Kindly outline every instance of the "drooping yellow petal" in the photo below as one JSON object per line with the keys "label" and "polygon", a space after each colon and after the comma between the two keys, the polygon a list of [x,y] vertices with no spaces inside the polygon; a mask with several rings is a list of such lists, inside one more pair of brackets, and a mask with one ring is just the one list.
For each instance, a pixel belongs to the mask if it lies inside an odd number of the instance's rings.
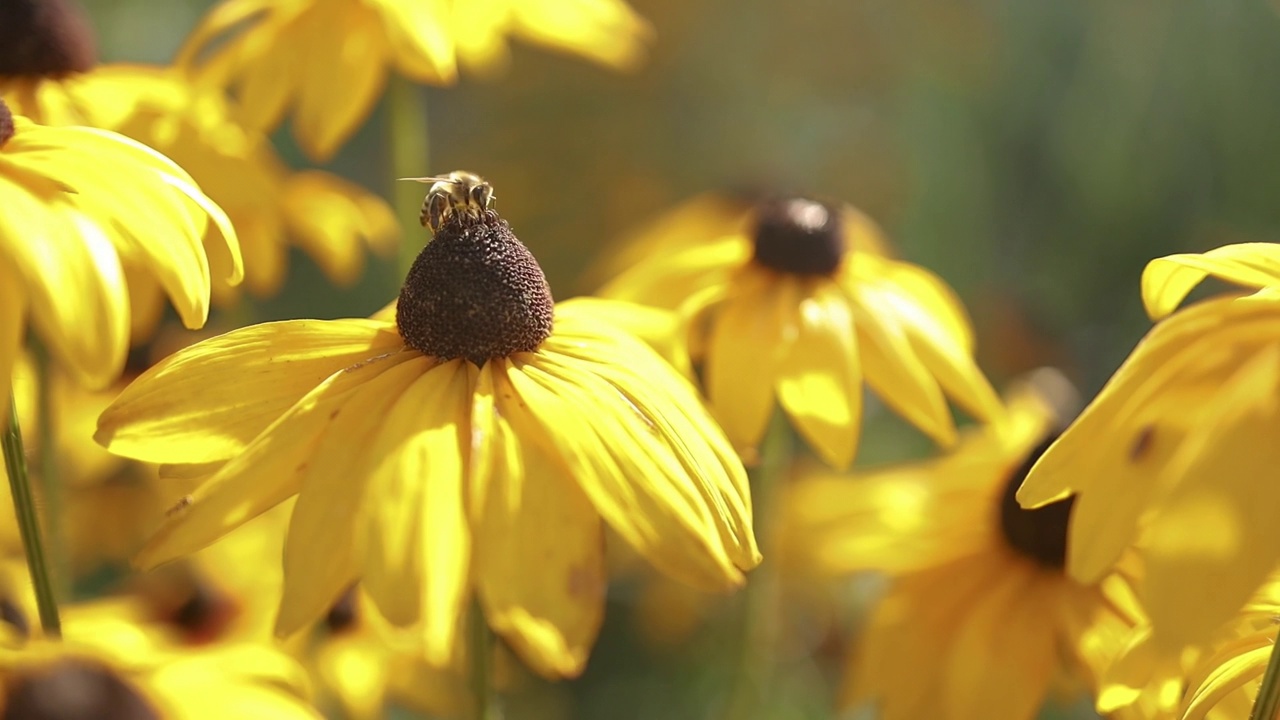
{"label": "drooping yellow petal", "polygon": [[675,310],[688,299],[703,289],[724,285],[734,273],[740,271],[751,256],[751,246],[742,237],[730,235],[707,242],[674,251],[667,263],[643,263],[620,275],[600,290],[601,296]]}
{"label": "drooping yellow petal", "polygon": [[[1159,323],[1146,336],[1095,399],[1032,468],[1017,495],[1023,507],[1039,506],[1073,493],[1079,494],[1072,515],[1067,567],[1071,575],[1082,582],[1094,583],[1110,568],[1133,538],[1139,514],[1155,496],[1167,490],[1161,471],[1180,444],[1184,434],[1246,352],[1271,338],[1280,337],[1280,316],[1276,299],[1256,297],[1207,300]],[[1101,489],[1097,497],[1089,497],[1094,487]]]}
{"label": "drooping yellow petal", "polygon": [[555,450],[606,522],[651,563],[672,576],[702,589],[719,590],[740,586],[743,577],[730,558],[716,524],[698,491],[689,482],[681,463],[653,432],[643,416],[636,414],[616,388],[587,372],[550,374],[535,363],[517,364],[506,373],[506,378],[543,431],[542,443]]}
{"label": "drooping yellow petal", "polygon": [[1193,288],[1209,276],[1248,288],[1261,288],[1280,285],[1280,246],[1273,243],[1242,243],[1220,247],[1201,254],[1177,254],[1151,260],[1144,270],[1141,283],[1143,301],[1148,314],[1154,320],[1159,320],[1173,312]]}
{"label": "drooping yellow petal", "polygon": [[741,461],[721,431],[703,407],[695,388],[687,381],[672,374],[665,364],[634,339],[612,329],[590,314],[590,306],[557,307],[557,333],[543,344],[542,354],[559,365],[566,364],[554,356],[561,354],[590,365],[594,372],[612,385],[649,424],[667,441],[706,505],[714,514],[724,545],[739,568],[745,570],[755,567],[761,560],[752,529],[751,493]]}
{"label": "drooping yellow petal", "polygon": [[[1247,684],[1261,677],[1272,652],[1272,644],[1263,638],[1259,647],[1259,638],[1246,638],[1239,644],[1229,648],[1230,653],[1201,684],[1191,686],[1180,709],[1182,720],[1204,720],[1214,708],[1229,695]],[[1241,646],[1256,645],[1250,649],[1244,650]]]}
{"label": "drooping yellow petal", "polygon": [[299,244],[316,262],[330,279],[344,286],[355,281],[363,270],[365,245],[382,254],[394,251],[400,230],[398,222],[386,204],[380,199],[355,185],[335,176],[314,170],[291,174],[286,180],[281,202],[289,230]]}
{"label": "drooping yellow petal", "polygon": [[705,387],[713,412],[733,444],[741,453],[751,453],[762,437],[773,408],[775,383],[780,365],[790,354],[797,332],[794,313],[798,290],[795,280],[752,268],[743,272],[738,290],[717,309],[707,350]]}
{"label": "drooping yellow petal", "polygon": [[163,524],[135,559],[135,564],[145,569],[199,550],[270,508],[297,493],[316,449],[317,442],[342,408],[364,384],[397,365],[417,357],[415,353],[401,353],[335,373],[294,405],[239,454],[170,511]]}
{"label": "drooping yellow petal", "polygon": [[172,355],[137,378],[101,416],[95,439],[116,454],[157,463],[191,464],[230,459],[240,453],[259,433],[327,377],[340,370],[403,347],[403,342],[392,326],[375,321],[354,319],[331,321],[300,320],[255,325],[206,340]]}
{"label": "drooping yellow petal", "polygon": [[369,474],[380,458],[370,452],[383,429],[383,420],[404,389],[425,372],[432,361],[424,356],[415,356],[366,381],[346,403],[332,411],[329,422],[306,469],[289,527],[284,549],[284,589],[275,633],[285,637],[315,622],[360,575],[359,560],[355,552],[356,520],[352,508],[360,507]]}
{"label": "drooping yellow petal", "polygon": [[[631,302],[592,297],[579,297],[558,303],[556,307],[557,320],[568,313],[582,314],[607,323],[641,339],[687,378],[693,375],[687,343],[687,330],[680,315],[672,311]],[[562,329],[557,325],[557,334]]]}
{"label": "drooping yellow petal", "polygon": [[444,0],[420,0],[416,2],[404,2],[400,0],[371,0],[371,4],[379,10],[385,34],[391,45],[397,69],[407,76],[421,82],[436,82],[450,85],[457,77],[456,49],[448,19],[449,8]]}
{"label": "drooping yellow petal", "polygon": [[1253,358],[1225,385],[1198,429],[1190,434],[1168,466],[1173,489],[1151,516],[1143,541],[1147,563],[1145,583],[1146,599],[1157,643],[1171,650],[1203,641],[1243,606],[1276,564],[1280,550],[1280,525],[1273,521],[1280,513],[1280,490],[1258,479],[1268,477],[1280,463],[1280,447],[1273,441],[1280,430],[1280,344],[1272,344]]}
{"label": "drooping yellow petal", "polygon": [[114,248],[100,227],[60,201],[50,208],[0,172],[0,196],[5,210],[0,215],[0,250],[11,259],[14,269],[23,277],[36,328],[85,385],[100,387],[117,378],[124,362],[129,334],[129,307],[122,269]]}
{"label": "drooping yellow petal", "polygon": [[515,452],[517,457],[491,463],[489,476],[481,480],[487,487],[485,507],[478,509],[479,519],[475,526],[477,588],[489,623],[533,669],[547,677],[575,677],[582,672],[603,619],[605,586],[603,527],[599,515],[551,449],[539,442],[540,428],[516,400],[514,391],[502,383],[490,452]]}
{"label": "drooping yellow petal", "polygon": [[855,323],[860,366],[865,380],[883,402],[940,445],[950,447],[956,440],[956,430],[953,417],[938,382],[920,360],[902,328],[891,318],[882,318],[877,314],[876,295],[868,286],[855,286],[848,289],[855,304]]}
{"label": "drooping yellow petal", "polygon": [[[276,3],[268,18],[260,22],[272,28],[266,32],[245,32],[238,41],[233,40],[221,54],[214,56],[208,66],[208,70],[216,70],[221,58],[225,68],[224,72],[238,72],[243,76],[237,87],[238,105],[245,123],[254,128],[267,131],[279,124],[289,103],[296,98],[303,76],[307,71],[307,65],[296,61],[301,48],[305,46],[304,24],[299,16],[309,12],[311,3],[294,4],[295,12],[289,12],[286,5]],[[270,72],[250,70],[255,65],[259,68],[271,68]]]}
{"label": "drooping yellow petal", "polygon": [[1040,577],[1015,577],[998,579],[996,587],[988,587],[985,598],[967,613],[949,651],[942,690],[947,717],[957,720],[982,717],[1031,718],[1042,703],[1059,660],[1054,634],[1046,622],[1045,599],[1038,597],[1035,585]]}
{"label": "drooping yellow petal", "polygon": [[465,360],[451,360],[431,368],[406,389],[386,417],[383,429],[371,451],[380,461],[369,480],[369,487],[359,511],[357,546],[363,557],[364,586],[384,616],[396,625],[410,625],[421,618],[425,659],[435,665],[445,665],[453,655],[460,620],[469,592],[471,545],[463,486],[468,464],[469,420],[472,388]]}
{"label": "drooping yellow petal", "polygon": [[293,129],[300,144],[311,158],[321,161],[329,159],[369,113],[386,82],[385,41],[375,11],[359,3],[317,3],[306,15],[299,33],[307,40],[305,62],[309,67],[302,75]]}
{"label": "drooping yellow petal", "polygon": [[852,314],[847,299],[833,283],[818,283],[799,305],[796,324],[798,335],[790,350],[780,364],[777,389],[779,400],[801,433],[826,462],[840,469],[848,468],[855,454],[861,425],[862,403],[861,375]]}

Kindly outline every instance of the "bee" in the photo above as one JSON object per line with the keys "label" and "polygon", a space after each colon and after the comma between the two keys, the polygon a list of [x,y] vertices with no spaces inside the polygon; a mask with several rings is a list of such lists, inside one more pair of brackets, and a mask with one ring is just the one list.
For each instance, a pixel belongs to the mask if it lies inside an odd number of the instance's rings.
{"label": "bee", "polygon": [[453,171],[444,176],[409,178],[399,178],[401,180],[432,184],[425,197],[420,212],[420,222],[435,235],[448,217],[455,217],[465,221],[478,221],[486,212],[491,210],[495,199],[491,185],[478,175],[465,171]]}

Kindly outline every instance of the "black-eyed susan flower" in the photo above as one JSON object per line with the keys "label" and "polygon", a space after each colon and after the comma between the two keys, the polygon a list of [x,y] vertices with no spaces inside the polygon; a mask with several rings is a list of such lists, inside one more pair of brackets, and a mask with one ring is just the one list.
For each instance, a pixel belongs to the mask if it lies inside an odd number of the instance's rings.
{"label": "black-eyed susan flower", "polygon": [[125,720],[207,720],[230,717],[319,720],[320,716],[306,699],[308,688],[305,673],[291,658],[264,645],[230,644],[202,648],[199,653],[170,643],[163,627],[146,624],[136,603],[123,599],[111,599],[65,608],[64,638],[31,637],[18,605],[6,601],[0,629],[0,710],[6,718],[40,718],[46,720],[105,718]]}
{"label": "black-eyed susan flower", "polygon": [[767,200],[720,229],[673,247],[664,234],[653,239],[652,251],[604,287],[603,296],[679,310],[688,317],[690,353],[703,364],[706,394],[716,416],[740,452],[750,457],[763,435],[776,398],[801,433],[827,463],[844,468],[854,459],[860,427],[864,381],[890,406],[942,445],[954,443],[956,432],[946,394],[979,419],[997,416],[1000,401],[972,359],[973,337],[961,305],[944,282],[924,269],[886,256],[880,230],[860,212],[801,198]]}
{"label": "black-eyed susan flower", "polygon": [[[245,259],[245,288],[260,296],[276,292],[285,277],[287,245],[290,241],[305,250],[335,283],[350,284],[363,269],[365,247],[386,253],[393,252],[399,229],[389,208],[377,197],[344,180],[320,171],[290,172],[261,132],[243,125],[219,89],[196,83],[176,69],[129,64],[96,66],[87,27],[66,3],[41,1],[0,6],[0,25],[16,39],[6,44],[0,35],[0,94],[14,111],[44,125],[84,125],[118,132],[162,152],[183,167],[226,212],[238,230]],[[136,334],[145,337],[162,310],[160,287],[130,275],[130,291],[138,325]],[[215,279],[220,279],[230,258],[212,246],[209,253]],[[215,282],[216,300],[232,299],[231,285]]]}
{"label": "black-eyed susan flower", "polygon": [[1066,527],[1072,508],[1069,500],[1034,511],[1020,510],[1013,498],[1020,481],[1061,420],[1059,408],[1070,390],[1061,376],[1040,370],[1029,384],[1012,393],[1005,421],[966,434],[953,454],[938,459],[872,471],[859,478],[821,476],[796,482],[786,500],[788,542],[808,553],[818,570],[832,575],[874,570],[886,574],[889,586],[859,639],[849,666],[842,704],[874,703],[885,720],[916,718],[1030,720],[1046,698],[1053,678],[1066,674],[1096,687],[1097,673],[1118,653],[1141,616],[1123,576],[1114,575],[1097,584],[1083,585],[1065,575]]}
{"label": "black-eyed susan flower", "polygon": [[[1280,246],[1263,243],[1226,246],[1200,255],[1177,255],[1154,260],[1143,273],[1143,295],[1149,314],[1158,321],[1089,406],[1034,467],[1017,498],[1029,507],[1074,495],[1068,572],[1085,583],[1103,576],[1130,545],[1139,545],[1144,558],[1143,594],[1157,641],[1172,649],[1200,641],[1235,613],[1277,564],[1280,532],[1272,520],[1280,509],[1280,493],[1266,480],[1280,461],[1273,438],[1280,429],[1280,295]],[[1173,312],[1191,289],[1208,276],[1259,290],[1250,296],[1218,296]]]}
{"label": "black-eyed susan flower", "polygon": [[551,677],[580,673],[599,627],[604,601],[603,528],[606,524],[658,568],[701,588],[733,589],[760,559],[751,532],[751,511],[744,470],[727,441],[703,408],[694,388],[640,341],[592,315],[589,304],[553,303],[540,267],[496,213],[452,214],[413,264],[391,320],[293,321],[250,326],[182,350],[143,375],[101,416],[97,439],[115,453],[161,463],[226,463],[174,511],[137,560],[146,567],[193,552],[282,501],[297,494],[284,552],[284,595],[275,629],[286,636],[318,620],[357,579],[380,613],[396,626],[420,625],[426,660],[444,666],[454,655],[461,615],[474,591],[489,623],[533,669]]}
{"label": "black-eyed susan flower", "polygon": [[368,115],[383,89],[389,68],[420,83],[449,84],[455,80],[459,61],[485,68],[504,62],[507,36],[515,36],[617,67],[632,67],[640,58],[650,29],[622,0],[503,0],[480,3],[427,0],[291,0],[268,4],[253,0],[225,0],[212,9],[189,38],[177,61],[213,84],[234,89],[252,126],[270,130],[291,109],[294,133],[303,149],[315,159],[328,159]]}
{"label": "black-eyed susan flower", "polygon": [[212,278],[203,239],[209,227],[227,255],[232,282],[242,275],[236,235],[223,212],[202,193],[187,173],[161,154],[114,133],[83,127],[45,127],[15,115],[0,100],[0,238],[0,381],[7,382],[19,353],[28,319],[44,342],[81,383],[102,387],[119,376],[125,362],[131,330],[131,302],[124,267],[134,267],[164,288],[186,327],[201,327],[207,317]]}

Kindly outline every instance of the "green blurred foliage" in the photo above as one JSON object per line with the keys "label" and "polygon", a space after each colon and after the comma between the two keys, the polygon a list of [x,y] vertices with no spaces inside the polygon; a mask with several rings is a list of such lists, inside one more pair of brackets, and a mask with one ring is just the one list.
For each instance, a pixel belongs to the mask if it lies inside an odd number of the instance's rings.
{"label": "green blurred foliage", "polygon": [[[497,78],[465,78],[457,87],[428,89],[431,154],[421,174],[466,168],[493,181],[503,214],[542,261],[558,298],[582,293],[578,278],[591,259],[624,231],[705,189],[795,189],[855,203],[885,225],[905,258],[932,268],[956,287],[975,317],[981,361],[997,382],[1043,363],[1064,366],[1089,394],[1101,385],[1148,326],[1137,294],[1141,267],[1153,256],[1241,241],[1274,241],[1280,230],[1280,18],[1265,0],[1096,0],[1029,2],[1025,0],[632,0],[658,31],[649,64],[627,76],[538,49],[517,45],[509,72]],[[605,631],[584,681],[569,688],[530,683],[510,717],[696,718],[716,707],[726,647],[709,639],[733,633],[722,618],[675,655],[649,649],[637,640],[624,593],[611,606]],[[87,0],[100,28],[104,60],[165,61],[209,1]],[[394,297],[398,283],[393,262],[373,263],[366,281],[350,291],[330,289],[306,259],[296,255],[287,293],[259,310],[264,317],[366,315]],[[386,194],[390,186],[385,110],[379,110],[329,167]],[[822,673],[801,663],[783,680],[787,691],[769,718],[822,718],[826,700]],[[901,432],[872,422],[862,448],[878,460],[902,454]],[[414,218],[403,218],[410,244],[425,239]],[[287,158],[302,164],[285,131],[278,135]],[[1045,715],[1081,717],[1085,707]],[[923,449],[912,439],[906,454]]]}

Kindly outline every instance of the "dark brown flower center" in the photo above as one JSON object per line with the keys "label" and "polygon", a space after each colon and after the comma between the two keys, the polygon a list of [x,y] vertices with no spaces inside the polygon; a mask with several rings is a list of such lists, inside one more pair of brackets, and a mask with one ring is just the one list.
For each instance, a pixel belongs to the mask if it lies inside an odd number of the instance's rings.
{"label": "dark brown flower center", "polygon": [[2,100],[0,100],[0,149],[14,135],[15,127],[13,116],[7,104]]}
{"label": "dark brown flower center", "polygon": [[161,716],[135,689],[109,669],[84,660],[66,659],[46,668],[23,675],[9,682],[0,720],[84,720],[89,717],[98,720],[161,720]]}
{"label": "dark brown flower center", "polygon": [[1068,524],[1074,501],[1074,496],[1033,510],[1022,509],[1016,499],[1016,493],[1034,464],[1057,437],[1056,433],[1043,441],[1029,453],[1026,459],[1011,475],[1005,486],[1000,503],[1000,525],[1003,536],[1012,549],[1048,569],[1061,570],[1065,567],[1067,547]]}
{"label": "dark brown flower center", "polygon": [[840,210],[823,203],[803,198],[783,198],[766,201],[758,205],[754,241],[754,260],[762,265],[781,272],[803,275],[831,275],[839,266],[847,250]]}
{"label": "dark brown flower center", "polygon": [[30,624],[28,619],[22,610],[15,602],[8,598],[0,599],[0,621],[7,623],[17,630],[22,636],[27,637],[30,635]]}
{"label": "dark brown flower center", "polygon": [[352,586],[333,604],[325,617],[324,624],[331,633],[341,633],[354,627],[358,621],[358,612],[356,587]]}
{"label": "dark brown flower center", "polygon": [[57,78],[91,69],[97,63],[93,36],[82,10],[70,0],[2,0],[0,4],[0,77]]}
{"label": "dark brown flower center", "polygon": [[408,346],[441,359],[465,358],[481,367],[488,359],[536,349],[551,333],[554,303],[542,270],[528,249],[515,237],[507,223],[490,210],[477,222],[462,223],[449,217],[435,236],[420,252],[407,275],[399,297],[396,320],[401,335]]}

